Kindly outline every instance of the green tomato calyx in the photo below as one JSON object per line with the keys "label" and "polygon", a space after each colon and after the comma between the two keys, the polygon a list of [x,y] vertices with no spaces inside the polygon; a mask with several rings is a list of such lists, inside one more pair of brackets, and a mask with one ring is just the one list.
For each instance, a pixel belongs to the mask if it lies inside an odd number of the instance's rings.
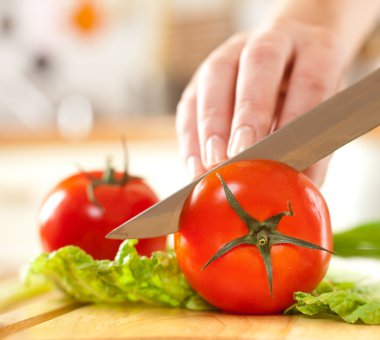
{"label": "green tomato calyx", "polygon": [[203,270],[223,255],[240,245],[251,245],[257,247],[263,260],[265,267],[271,296],[273,297],[273,276],[272,263],[270,255],[271,247],[277,244],[289,244],[311,249],[329,252],[332,253],[332,252],[318,245],[296,238],[289,236],[277,231],[278,226],[283,217],[288,216],[295,216],[290,202],[288,202],[288,210],[281,212],[270,217],[264,221],[259,221],[246,212],[241,206],[229,188],[220,174],[216,172],[216,175],[221,182],[228,202],[233,210],[246,225],[248,229],[248,233],[227,243],[216,252],[206,263],[202,268]]}
{"label": "green tomato calyx", "polygon": [[87,195],[90,202],[95,205],[102,210],[105,209],[97,199],[95,195],[95,189],[100,186],[117,186],[121,187],[130,181],[134,179],[139,179],[141,177],[131,176],[128,171],[129,164],[129,160],[125,136],[122,139],[123,152],[124,160],[124,169],[122,177],[120,178],[116,175],[116,171],[112,165],[111,157],[107,157],[106,162],[106,166],[101,179],[92,176],[81,169],[82,174],[89,178],[90,182],[87,186]]}

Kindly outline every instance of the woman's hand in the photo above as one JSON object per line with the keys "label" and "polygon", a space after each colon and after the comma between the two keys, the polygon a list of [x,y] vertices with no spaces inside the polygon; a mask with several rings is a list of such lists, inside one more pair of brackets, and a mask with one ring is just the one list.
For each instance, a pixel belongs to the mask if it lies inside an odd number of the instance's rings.
{"label": "woman's hand", "polygon": [[[319,26],[311,25],[291,20],[282,19],[257,32],[236,34],[215,50],[202,64],[184,92],[177,108],[177,130],[181,155],[185,160],[191,177],[196,177],[220,162],[235,155],[275,130],[285,125],[290,121],[308,111],[337,91],[346,65],[343,51],[336,36],[330,31]],[[318,186],[322,183],[328,160],[324,160],[305,171]]]}

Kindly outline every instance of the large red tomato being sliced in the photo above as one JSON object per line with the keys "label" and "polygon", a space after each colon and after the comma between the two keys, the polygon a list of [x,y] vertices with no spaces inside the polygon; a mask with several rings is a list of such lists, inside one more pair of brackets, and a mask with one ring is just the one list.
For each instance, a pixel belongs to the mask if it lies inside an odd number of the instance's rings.
{"label": "large red tomato being sliced", "polygon": [[[140,178],[126,176],[127,173],[115,172],[111,169],[110,174],[105,174],[101,171],[96,171],[76,174],[62,181],[52,190],[43,203],[39,213],[40,236],[44,250],[51,251],[67,245],[77,245],[97,259],[113,259],[122,241],[105,239],[105,237],[110,231],[149,207],[158,201],[157,197],[150,187]],[[140,240],[136,247],[140,254],[149,256],[153,251],[165,249],[166,237],[159,237]]]}
{"label": "large red tomato being sliced", "polygon": [[233,163],[216,170],[201,180],[186,200],[181,214],[179,231],[175,236],[175,249],[180,267],[191,286],[209,303],[225,311],[239,313],[263,314],[281,312],[293,302],[293,292],[298,291],[308,292],[314,289],[324,276],[328,266],[331,255],[327,250],[332,251],[332,236],[328,208],[320,192],[305,175],[281,163],[265,160],[252,160]]}

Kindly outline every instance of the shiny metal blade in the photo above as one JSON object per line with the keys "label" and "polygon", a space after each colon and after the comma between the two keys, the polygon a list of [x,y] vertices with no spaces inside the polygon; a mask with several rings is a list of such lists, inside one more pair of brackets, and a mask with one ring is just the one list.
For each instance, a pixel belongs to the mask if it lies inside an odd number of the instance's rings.
{"label": "shiny metal blade", "polygon": [[[283,162],[299,170],[303,170],[347,143],[362,135],[380,124],[380,68],[370,75],[352,86],[344,90],[304,115],[296,119],[281,129],[276,131],[249,148],[215,168],[213,170],[235,161],[254,159],[269,159]],[[136,238],[146,238],[169,234],[177,231],[180,214],[185,199],[198,182],[209,173],[202,176],[169,197],[160,202],[118,227],[108,234],[107,238],[117,239]]]}

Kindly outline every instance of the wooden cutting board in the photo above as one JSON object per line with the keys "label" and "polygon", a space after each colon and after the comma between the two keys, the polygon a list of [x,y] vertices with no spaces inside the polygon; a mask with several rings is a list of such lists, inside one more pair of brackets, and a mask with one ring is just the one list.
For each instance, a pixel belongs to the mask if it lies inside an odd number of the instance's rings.
{"label": "wooden cutting board", "polygon": [[[141,304],[107,305],[84,305],[68,300],[60,292],[49,292],[0,311],[0,339],[7,339],[155,339],[284,339],[311,339],[380,340],[380,326],[351,325],[332,319],[313,319],[301,316],[285,316],[281,315],[265,316],[245,316],[231,315],[214,312],[195,312],[186,310],[148,306]],[[15,283],[15,279],[0,282],[0,299]]]}

